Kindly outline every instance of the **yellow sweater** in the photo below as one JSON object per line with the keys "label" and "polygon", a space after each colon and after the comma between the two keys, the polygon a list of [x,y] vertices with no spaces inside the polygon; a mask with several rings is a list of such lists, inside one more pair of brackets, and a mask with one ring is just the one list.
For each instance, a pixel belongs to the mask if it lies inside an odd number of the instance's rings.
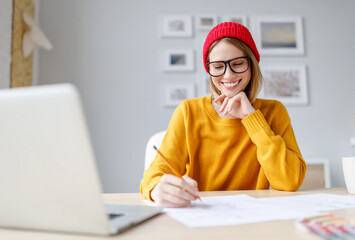
{"label": "yellow sweater", "polygon": [[[287,111],[280,102],[273,100],[256,99],[253,106],[256,111],[242,120],[231,118],[220,118],[211,104],[211,96],[185,100],[175,110],[160,149],[163,154],[182,175],[187,175],[196,180],[200,191],[268,189],[270,185],[274,190],[296,191],[301,185],[306,172],[306,165],[302,157],[296,141]],[[139,188],[145,199],[150,199],[150,192],[160,180],[163,174],[173,174],[158,154],[150,167],[145,172]]]}

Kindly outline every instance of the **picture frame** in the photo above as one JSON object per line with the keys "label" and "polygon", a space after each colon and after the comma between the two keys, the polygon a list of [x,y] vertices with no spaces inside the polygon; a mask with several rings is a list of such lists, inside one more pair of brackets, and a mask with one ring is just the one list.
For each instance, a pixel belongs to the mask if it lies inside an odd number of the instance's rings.
{"label": "picture frame", "polygon": [[176,106],[180,104],[183,100],[195,97],[195,93],[194,84],[170,84],[165,86],[164,102],[164,106],[169,107]]}
{"label": "picture frame", "polygon": [[306,73],[306,65],[301,65],[299,66],[272,66],[262,67],[261,71],[262,71],[264,82],[260,95],[261,98],[278,100],[287,105],[301,105],[308,104],[308,93]]}
{"label": "picture frame", "polygon": [[218,24],[218,16],[214,15],[199,15],[195,17],[196,21],[196,29],[200,30],[204,30],[208,31],[212,29],[212,28]]}
{"label": "picture frame", "polygon": [[194,51],[191,49],[172,49],[170,50],[165,50],[164,53],[164,71],[194,71]]}
{"label": "picture frame", "polygon": [[302,17],[298,16],[291,16],[289,17],[256,17],[254,21],[256,26],[257,44],[261,55],[304,55],[304,45],[303,30]]}
{"label": "picture frame", "polygon": [[162,37],[193,37],[193,33],[192,16],[188,15],[172,15],[168,16],[163,16],[162,19],[162,26],[163,24],[162,31]]}
{"label": "picture frame", "polygon": [[220,17],[220,23],[225,22],[236,22],[243,25],[247,27],[247,17],[244,15],[222,15],[224,16]]}

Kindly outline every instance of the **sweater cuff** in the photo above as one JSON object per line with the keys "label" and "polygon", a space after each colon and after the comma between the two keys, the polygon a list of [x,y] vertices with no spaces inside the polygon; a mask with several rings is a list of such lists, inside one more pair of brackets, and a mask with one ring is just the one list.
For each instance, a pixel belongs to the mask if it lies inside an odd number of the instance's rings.
{"label": "sweater cuff", "polygon": [[249,115],[243,119],[242,118],[242,123],[246,129],[250,137],[251,136],[255,134],[255,133],[264,128],[267,126],[268,126],[268,124],[265,119],[263,115],[260,111],[261,110],[256,110],[256,111]]}
{"label": "sweater cuff", "polygon": [[151,181],[150,182],[145,188],[144,191],[144,198],[148,199],[153,202],[155,201],[151,198],[151,192],[158,183],[160,182],[161,178],[162,177],[157,177]]}

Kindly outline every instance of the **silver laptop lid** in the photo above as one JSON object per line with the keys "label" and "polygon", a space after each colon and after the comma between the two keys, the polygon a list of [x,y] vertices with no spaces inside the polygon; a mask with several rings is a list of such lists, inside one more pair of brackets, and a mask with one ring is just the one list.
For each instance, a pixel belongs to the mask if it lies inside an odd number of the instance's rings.
{"label": "silver laptop lid", "polygon": [[0,226],[4,227],[37,229],[100,234],[109,234],[108,221],[102,201],[100,184],[85,120],[77,91],[74,86],[66,84],[0,90],[0,147],[0,166]]}

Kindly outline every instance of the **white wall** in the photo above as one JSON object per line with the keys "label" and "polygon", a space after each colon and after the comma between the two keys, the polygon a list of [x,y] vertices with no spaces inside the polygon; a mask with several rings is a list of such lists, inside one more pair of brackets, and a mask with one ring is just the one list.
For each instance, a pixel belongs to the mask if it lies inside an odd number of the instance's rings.
{"label": "white wall", "polygon": [[[33,53],[33,64],[32,69],[33,67],[32,78],[32,83],[33,85],[37,85],[39,81],[39,75],[38,77],[39,71],[39,52],[45,50],[40,50],[40,48],[36,47],[35,46]],[[40,2],[40,0],[32,0],[34,4],[35,8],[35,24],[41,28],[39,21]]]}
{"label": "white wall", "polygon": [[[248,1],[238,0],[189,0],[169,1],[163,0],[149,1],[139,0],[127,1],[107,0],[103,1],[69,0],[48,0],[40,2],[40,25],[55,47],[51,52],[40,51],[39,84],[71,82],[77,85],[81,91],[105,192],[138,192],[143,170],[145,146],[148,139],[153,133],[166,128],[174,109],[163,107],[159,96],[162,85],[173,82],[197,82],[202,68],[199,54],[197,71],[190,73],[165,73],[161,71],[159,55],[164,48],[195,47],[198,36],[188,39],[163,39],[159,37],[158,19],[164,14],[190,14],[195,16],[201,14],[241,14],[249,16],[270,15],[298,15],[303,17],[306,54],[304,56],[288,57],[262,57],[261,64],[307,64],[308,70],[309,105],[303,106],[287,106],[300,148],[305,158],[316,157],[329,157],[333,186],[344,186],[340,157],[352,154],[349,142],[350,137],[355,135],[355,109],[353,105],[355,101],[355,83],[353,76],[355,49],[355,32],[353,31],[355,2],[351,0],[302,0],[296,1],[274,0],[252,0]],[[199,53],[201,49],[194,49]]]}
{"label": "white wall", "polygon": [[11,42],[12,36],[11,38],[12,32],[12,0],[1,0],[0,3],[0,88],[8,88],[10,85],[10,79],[11,59]]}

